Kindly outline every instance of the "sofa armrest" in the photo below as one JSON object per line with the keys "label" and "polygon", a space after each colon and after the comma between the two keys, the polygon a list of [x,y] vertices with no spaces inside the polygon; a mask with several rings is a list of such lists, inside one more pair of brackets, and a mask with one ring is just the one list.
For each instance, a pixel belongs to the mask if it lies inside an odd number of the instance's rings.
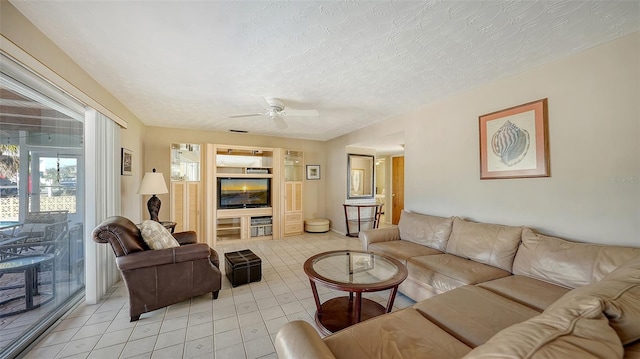
{"label": "sofa armrest", "polygon": [[201,243],[196,243],[172,248],[153,250],[149,250],[137,252],[116,258],[116,262],[120,271],[129,270],[134,270],[142,268],[178,263],[210,258],[210,248],[207,244]]}
{"label": "sofa armrest", "polygon": [[197,236],[196,232],[192,231],[187,231],[183,232],[180,232],[172,234],[175,239],[177,240],[180,245],[190,244],[194,244],[197,243]]}
{"label": "sofa armrest", "polygon": [[361,242],[363,250],[367,251],[370,244],[378,242],[384,242],[389,241],[400,240],[400,233],[398,227],[389,227],[385,228],[380,228],[376,229],[364,230],[359,232],[359,238]]}
{"label": "sofa armrest", "polygon": [[335,357],[313,327],[307,322],[298,320],[287,323],[278,331],[275,341],[275,346],[278,358],[283,359],[289,358],[294,359],[304,358],[307,359],[335,359]]}

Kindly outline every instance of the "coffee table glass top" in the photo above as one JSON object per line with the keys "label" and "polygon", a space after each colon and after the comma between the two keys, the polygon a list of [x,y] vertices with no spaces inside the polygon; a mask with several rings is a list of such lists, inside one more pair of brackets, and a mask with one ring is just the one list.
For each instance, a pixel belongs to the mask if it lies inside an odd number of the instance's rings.
{"label": "coffee table glass top", "polygon": [[371,284],[383,282],[391,279],[398,274],[399,270],[398,266],[388,259],[373,253],[345,250],[325,253],[314,258],[312,264],[313,271],[319,276],[330,281],[348,284]]}

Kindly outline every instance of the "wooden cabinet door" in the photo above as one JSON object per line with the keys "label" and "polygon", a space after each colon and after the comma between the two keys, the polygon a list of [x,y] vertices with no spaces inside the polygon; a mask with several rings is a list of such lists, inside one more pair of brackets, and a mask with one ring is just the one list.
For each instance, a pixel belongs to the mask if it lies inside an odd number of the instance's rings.
{"label": "wooden cabinet door", "polygon": [[284,235],[290,235],[301,234],[303,230],[303,221],[302,198],[302,181],[287,181],[285,184],[285,205],[284,228]]}
{"label": "wooden cabinet door", "polygon": [[193,231],[200,232],[200,182],[194,181],[173,181],[171,184],[171,220],[176,222],[175,232],[188,231]]}
{"label": "wooden cabinet door", "polygon": [[197,234],[200,229],[200,182],[187,182],[187,192],[185,193],[186,211],[185,209],[186,215],[184,219],[185,226],[184,227],[186,231],[196,231]]}

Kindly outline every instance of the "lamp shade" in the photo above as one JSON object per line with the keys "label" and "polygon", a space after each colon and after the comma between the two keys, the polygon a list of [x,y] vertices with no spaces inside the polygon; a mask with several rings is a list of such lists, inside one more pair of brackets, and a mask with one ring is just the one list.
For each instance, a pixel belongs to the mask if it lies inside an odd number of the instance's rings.
{"label": "lamp shade", "polygon": [[157,173],[154,168],[154,172],[147,172],[144,176],[137,193],[143,195],[164,194],[169,192],[165,181],[162,173]]}

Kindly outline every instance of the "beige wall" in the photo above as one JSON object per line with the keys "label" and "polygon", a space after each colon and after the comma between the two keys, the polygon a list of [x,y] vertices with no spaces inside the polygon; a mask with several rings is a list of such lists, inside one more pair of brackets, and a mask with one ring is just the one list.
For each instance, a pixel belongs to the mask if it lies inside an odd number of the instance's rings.
{"label": "beige wall", "polygon": [[121,129],[121,146],[130,150],[133,152],[133,170],[131,176],[121,176],[121,214],[126,217],[131,219],[135,223],[139,223],[145,218],[149,219],[148,211],[145,204],[149,197],[138,195],[137,192],[144,173],[143,166],[144,157],[143,138],[146,126],[137,120],[131,121],[126,129]]}
{"label": "beige wall", "polygon": [[[479,221],[528,226],[545,233],[588,242],[640,246],[640,33],[636,33],[581,53],[443,100],[408,113],[330,141],[328,145],[327,162],[335,164],[336,171],[329,171],[327,214],[334,224],[341,225],[346,163],[343,146],[403,130],[405,135],[405,208],[417,212],[447,216],[456,215]],[[542,98],[548,98],[551,178],[486,180],[479,180],[479,153],[478,116]]]}
{"label": "beige wall", "polygon": [[[305,164],[317,164],[321,166],[321,180],[304,181],[303,209],[305,218],[315,218],[322,217],[324,213],[324,172],[326,162],[324,154],[326,146],[324,142],[292,139],[266,136],[255,136],[247,134],[238,134],[219,132],[203,131],[157,127],[146,127],[144,141],[144,172],[151,171],[154,167],[159,172],[163,173],[168,186],[170,178],[170,143],[215,144],[224,144],[265,147],[281,148],[304,151]],[[170,194],[158,195],[162,202],[161,210],[159,216],[161,220],[168,220],[170,216]],[[143,212],[145,219],[149,217],[145,204]],[[142,202],[146,203],[149,198],[145,196]]]}

